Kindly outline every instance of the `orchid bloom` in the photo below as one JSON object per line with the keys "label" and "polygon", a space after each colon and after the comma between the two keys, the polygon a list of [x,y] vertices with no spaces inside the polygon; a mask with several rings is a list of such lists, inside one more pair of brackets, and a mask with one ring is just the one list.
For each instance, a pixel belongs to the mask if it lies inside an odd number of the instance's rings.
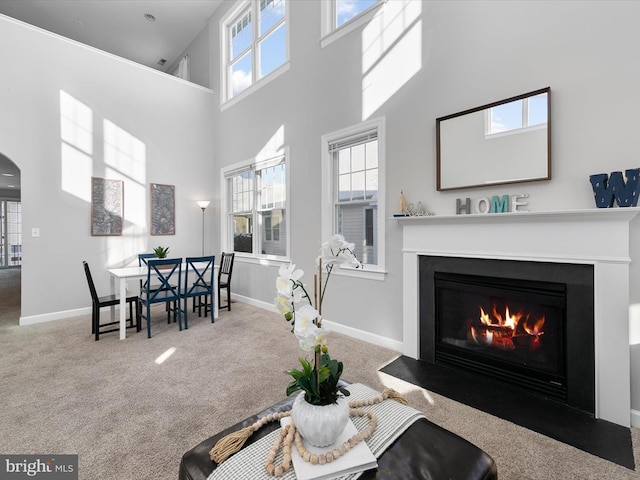
{"label": "orchid bloom", "polygon": [[294,332],[301,348],[306,351],[310,351],[314,350],[316,346],[322,346],[326,344],[326,330],[317,327],[314,321],[320,314],[314,308],[309,305],[304,305],[295,313],[296,317],[296,322],[294,328]]}
{"label": "orchid bloom", "polygon": [[291,297],[285,296],[279,293],[276,297],[274,301],[275,306],[277,310],[280,314],[285,315],[293,310],[292,300]]}

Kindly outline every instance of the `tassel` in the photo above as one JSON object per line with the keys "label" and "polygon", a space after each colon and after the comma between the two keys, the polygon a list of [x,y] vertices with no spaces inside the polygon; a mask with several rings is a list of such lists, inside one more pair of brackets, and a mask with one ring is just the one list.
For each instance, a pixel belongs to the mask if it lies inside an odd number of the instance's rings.
{"label": "tassel", "polygon": [[210,458],[218,464],[220,464],[232,455],[240,450],[248,439],[249,439],[256,429],[255,424],[232,433],[220,439],[209,452]]}
{"label": "tassel", "polygon": [[408,400],[396,391],[395,390],[390,388],[386,388],[383,392],[382,395],[383,399],[392,399],[404,405],[408,405]]}

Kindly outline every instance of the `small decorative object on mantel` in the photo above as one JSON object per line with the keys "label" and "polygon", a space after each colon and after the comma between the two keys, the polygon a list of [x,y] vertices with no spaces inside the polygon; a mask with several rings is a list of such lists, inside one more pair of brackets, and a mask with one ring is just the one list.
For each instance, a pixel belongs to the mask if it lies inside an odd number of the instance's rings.
{"label": "small decorative object on mantel", "polygon": [[[521,212],[526,210],[519,209],[529,203],[526,200],[530,194],[518,194],[510,196],[506,195],[499,196],[495,195],[490,199],[487,197],[481,197],[475,201],[475,213],[483,214],[494,213]],[[472,213],[471,208],[471,199],[467,197],[463,203],[460,199],[456,199],[456,215]]]}
{"label": "small decorative object on mantel", "polygon": [[640,181],[640,168],[625,170],[626,178],[626,184],[623,178],[622,172],[618,171],[613,172],[609,175],[602,173],[589,176],[593,191],[595,203],[598,208],[608,208],[613,207],[615,200],[619,207],[633,207],[637,206]]}
{"label": "small decorative object on mantel", "polygon": [[394,217],[424,216],[431,216],[435,214],[426,210],[421,201],[416,205],[407,202],[406,197],[401,189],[401,212],[393,214]]}

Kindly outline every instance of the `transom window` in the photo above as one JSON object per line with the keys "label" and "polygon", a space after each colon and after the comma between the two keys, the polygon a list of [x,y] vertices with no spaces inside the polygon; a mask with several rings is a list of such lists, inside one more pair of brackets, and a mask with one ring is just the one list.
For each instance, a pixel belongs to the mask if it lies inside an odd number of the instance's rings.
{"label": "transom window", "polygon": [[325,47],[345,35],[364,25],[374,17],[380,5],[386,3],[387,0],[321,0],[321,31],[322,33],[321,46]]}
{"label": "transom window", "polygon": [[287,7],[286,0],[245,0],[237,3],[223,22],[225,36],[222,43],[223,47],[222,57],[225,65],[223,74],[224,100],[228,100],[238,95],[249,87],[276,70],[288,61],[288,43],[286,26],[287,20]]}
{"label": "transom window", "polygon": [[371,7],[379,0],[335,0],[334,19],[334,28],[337,28]]}
{"label": "transom window", "polygon": [[287,238],[286,217],[287,205],[286,168],[285,157],[281,156],[264,162],[256,163],[251,162],[241,167],[230,170],[224,173],[228,198],[227,249],[254,256],[264,256],[287,257]]}

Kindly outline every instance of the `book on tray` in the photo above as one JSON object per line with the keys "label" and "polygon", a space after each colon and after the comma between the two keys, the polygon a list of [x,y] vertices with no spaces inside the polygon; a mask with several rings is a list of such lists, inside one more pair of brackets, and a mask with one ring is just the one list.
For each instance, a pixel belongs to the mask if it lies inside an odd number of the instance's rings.
{"label": "book on tray", "polygon": [[[361,441],[338,459],[324,465],[307,463],[302,458],[293,444],[291,453],[293,466],[298,480],[328,480],[346,475],[364,471],[373,468],[377,468],[377,462],[376,458],[371,451],[365,441]],[[303,440],[304,446],[309,452],[318,454],[325,453],[337,447],[359,432],[351,420],[349,420],[343,432],[333,445],[325,447],[316,447],[309,444]],[[291,417],[286,417],[281,419],[281,425],[284,426],[291,422]]]}

